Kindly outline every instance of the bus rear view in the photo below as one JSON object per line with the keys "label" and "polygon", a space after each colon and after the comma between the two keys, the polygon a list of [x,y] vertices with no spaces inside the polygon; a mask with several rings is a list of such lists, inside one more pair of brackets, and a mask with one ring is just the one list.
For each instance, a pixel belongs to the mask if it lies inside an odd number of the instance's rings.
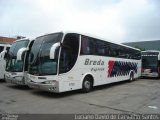
{"label": "bus rear view", "polygon": [[142,77],[160,77],[160,51],[150,50],[146,51],[143,51],[142,54]]}

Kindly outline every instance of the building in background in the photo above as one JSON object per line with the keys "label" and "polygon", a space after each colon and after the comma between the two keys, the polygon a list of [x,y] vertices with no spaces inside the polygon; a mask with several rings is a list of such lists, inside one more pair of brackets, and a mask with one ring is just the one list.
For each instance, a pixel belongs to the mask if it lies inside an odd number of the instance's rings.
{"label": "building in background", "polygon": [[16,42],[16,38],[4,37],[0,36],[0,43],[3,44],[12,44],[15,40]]}
{"label": "building in background", "polygon": [[0,36],[0,44],[11,44],[15,41],[19,39],[22,39],[26,37],[22,36],[18,36],[10,37],[6,37]]}
{"label": "building in background", "polygon": [[130,42],[122,43],[122,44],[137,48],[141,49],[142,50],[160,50],[160,40],[153,40],[151,41],[144,41],[134,42]]}

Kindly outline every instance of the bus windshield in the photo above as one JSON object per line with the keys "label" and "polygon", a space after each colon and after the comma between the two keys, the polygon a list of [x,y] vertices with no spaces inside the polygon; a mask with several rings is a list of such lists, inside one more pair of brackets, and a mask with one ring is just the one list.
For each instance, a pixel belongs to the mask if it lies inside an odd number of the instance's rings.
{"label": "bus windshield", "polygon": [[22,41],[18,41],[14,43],[13,44],[10,49],[9,52],[9,58],[7,58],[6,72],[7,71],[18,72],[22,72],[23,70],[24,57],[24,53],[22,59],[23,60],[19,60],[15,59],[17,58],[17,53],[19,49],[23,48],[28,46],[29,40],[20,40]]}
{"label": "bus windshield", "polygon": [[[54,59],[50,59],[50,50],[53,44],[58,43],[56,42],[61,42],[63,34],[61,33],[53,33],[55,34],[51,34],[43,36],[36,38],[36,39],[33,45],[30,53],[29,62],[30,66],[29,64],[29,72],[30,74],[47,75],[55,75],[57,72],[57,68],[58,56]],[[58,50],[55,52],[58,53]]]}
{"label": "bus windshield", "polygon": [[156,56],[143,56],[142,59],[142,68],[146,69],[153,68],[157,68],[158,62],[158,57]]}

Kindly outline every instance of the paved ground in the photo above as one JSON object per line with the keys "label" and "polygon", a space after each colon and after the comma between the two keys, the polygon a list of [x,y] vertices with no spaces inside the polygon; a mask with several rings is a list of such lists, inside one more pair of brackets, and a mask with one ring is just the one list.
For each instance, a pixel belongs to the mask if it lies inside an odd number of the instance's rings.
{"label": "paved ground", "polygon": [[4,82],[0,82],[0,113],[37,113],[52,113],[56,114],[69,113],[160,113],[160,80],[140,79],[132,82],[125,82],[113,84],[97,87],[90,93],[84,94],[79,91],[75,91],[59,94],[50,93],[31,89],[27,87],[18,86],[10,84]]}

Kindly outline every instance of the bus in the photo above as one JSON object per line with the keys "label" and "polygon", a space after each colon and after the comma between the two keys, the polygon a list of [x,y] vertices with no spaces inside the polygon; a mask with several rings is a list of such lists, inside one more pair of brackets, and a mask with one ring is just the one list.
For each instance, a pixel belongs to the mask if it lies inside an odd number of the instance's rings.
{"label": "bus", "polygon": [[28,58],[30,50],[33,44],[34,40],[32,40],[25,38],[27,39],[24,39],[16,40],[12,45],[10,49],[8,54],[7,61],[5,76],[5,80],[6,82],[15,84],[20,85],[26,85],[26,77],[28,69]]}
{"label": "bus", "polygon": [[106,41],[97,37],[92,37],[91,35],[87,35],[74,32],[56,32],[58,33],[47,34],[36,38],[34,43],[31,49],[30,56],[28,74],[27,83],[29,87],[46,91],[58,93],[62,92],[75,90],[80,89],[84,92],[88,92],[95,86],[116,82],[126,80],[132,80],[141,76],[141,51],[138,49],[126,46],[126,45],[117,44],[112,42]]}
{"label": "bus", "polygon": [[6,58],[5,60],[6,55],[9,50],[11,45],[9,44],[0,44],[0,80],[4,80],[5,69],[6,65]]}
{"label": "bus", "polygon": [[142,51],[142,77],[160,77],[160,51],[154,50],[149,50],[145,51]]}

